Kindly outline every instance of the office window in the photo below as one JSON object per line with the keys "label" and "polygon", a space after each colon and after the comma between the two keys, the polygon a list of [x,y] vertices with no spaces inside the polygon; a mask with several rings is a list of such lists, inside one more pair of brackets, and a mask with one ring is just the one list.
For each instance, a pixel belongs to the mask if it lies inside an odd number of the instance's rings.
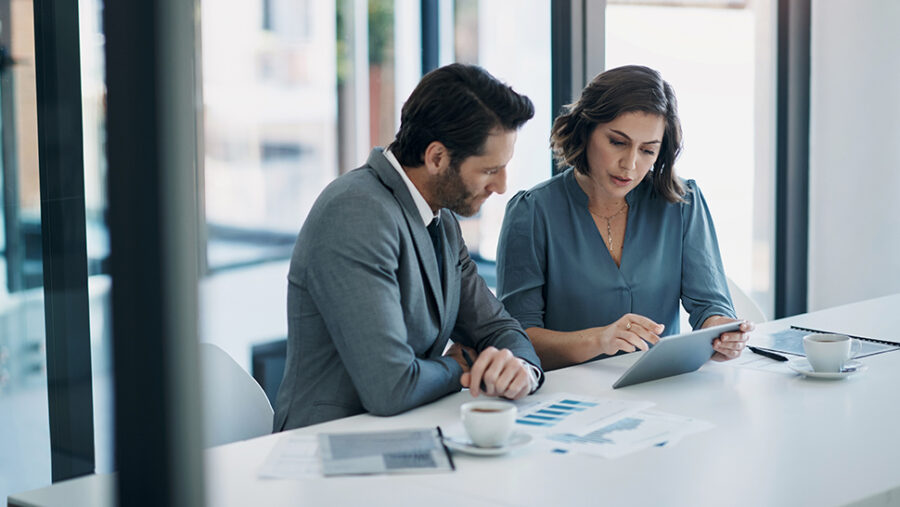
{"label": "office window", "polygon": [[271,32],[282,38],[301,40],[308,39],[312,33],[310,17],[297,14],[308,12],[310,0],[262,0],[262,26],[263,30]]}
{"label": "office window", "polygon": [[3,56],[0,66],[0,132],[2,136],[0,147],[0,248],[0,450],[0,500],[13,493],[50,484],[51,474],[43,284],[42,271],[41,217],[37,140],[37,120],[33,7],[31,2],[13,1],[0,4],[0,50]]}
{"label": "office window", "polygon": [[395,66],[394,0],[369,0],[368,5],[368,77],[369,103],[370,147],[385,146],[392,141],[398,125],[395,110],[402,106],[395,98],[396,85]]}
{"label": "office window", "polygon": [[[466,242],[471,253],[489,261],[496,260],[497,242],[506,204],[518,191],[527,189],[551,176],[551,153],[549,147],[549,138],[553,117],[550,99],[551,70],[550,49],[550,0],[457,0],[455,4],[454,45],[454,61],[480,65],[534,102],[536,115],[518,133],[514,156],[508,167],[507,191],[504,195],[494,196],[487,200],[477,216],[461,221]],[[481,273],[492,287],[496,279],[490,269],[482,269]]]}
{"label": "office window", "polygon": [[419,0],[255,0],[238,4],[222,0],[207,0],[201,4],[203,114],[201,180],[206,237],[206,272],[200,287],[201,338],[219,345],[249,371],[251,344],[286,337],[286,276],[294,241],[317,195],[338,175],[363,164],[373,146],[384,146],[393,139],[399,120],[399,107],[421,77],[420,12]]}
{"label": "office window", "polygon": [[675,170],[682,177],[696,179],[707,200],[713,214],[726,273],[748,292],[771,318],[774,306],[773,270],[774,234],[774,81],[775,69],[774,2],[767,0],[688,2],[656,2],[611,0],[606,9],[606,69],[628,64],[641,64],[657,69],[676,91],[684,134],[684,150]]}
{"label": "office window", "polygon": [[[211,271],[270,258],[278,250],[284,258],[315,197],[336,174],[336,76],[334,2],[312,2],[296,0],[233,2],[210,0],[202,3],[202,46],[203,116],[205,151],[202,163],[206,220],[209,226],[208,261]],[[264,29],[263,16],[270,15],[271,29]]]}
{"label": "office window", "polygon": [[82,97],[82,120],[84,168],[86,234],[88,261],[88,284],[94,423],[95,463],[97,473],[107,473],[114,471],[114,415],[111,359],[110,278],[108,272],[109,236],[106,218],[107,210],[106,114],[105,59],[104,37],[102,30],[102,0],[79,0],[79,30]]}
{"label": "office window", "polygon": [[[256,0],[238,5],[222,0],[208,0],[201,4],[204,155],[201,169],[206,228],[207,274],[201,282],[201,337],[221,346],[249,371],[251,344],[286,337],[286,276],[293,242],[318,193],[335,177],[364,163],[373,146],[386,146],[396,134],[402,104],[422,76],[421,2],[417,0],[339,0],[319,2],[288,0]],[[515,156],[509,170],[509,190],[505,196],[491,198],[479,216],[462,224],[474,254],[493,260],[506,201],[516,190],[527,188],[550,176],[549,130],[552,119],[550,109],[550,46],[549,1],[440,1],[440,64],[460,61],[480,64],[533,99],[538,115],[520,132]],[[305,36],[284,32],[272,19],[281,19],[307,18]],[[510,58],[513,53],[527,57]]]}

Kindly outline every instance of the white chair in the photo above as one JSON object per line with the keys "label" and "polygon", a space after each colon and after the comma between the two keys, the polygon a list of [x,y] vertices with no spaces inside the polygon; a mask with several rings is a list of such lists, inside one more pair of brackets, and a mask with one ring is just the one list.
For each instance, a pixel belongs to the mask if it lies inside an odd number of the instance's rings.
{"label": "white chair", "polygon": [[[730,293],[736,314],[738,318],[748,320],[756,324],[762,323],[768,320],[759,305],[739,286],[729,277],[726,276],[727,285]],[[680,311],[680,332],[684,333],[690,331],[689,316],[685,309],[681,306]]]}
{"label": "white chair", "polygon": [[739,286],[729,277],[726,277],[729,290],[731,294],[733,305],[738,318],[748,320],[754,323],[762,323],[768,320],[760,306]]}
{"label": "white chair", "polygon": [[252,376],[221,348],[209,343],[200,343],[199,353],[202,376],[202,393],[204,412],[204,448],[257,437],[271,433],[273,422],[273,410],[265,393]]}

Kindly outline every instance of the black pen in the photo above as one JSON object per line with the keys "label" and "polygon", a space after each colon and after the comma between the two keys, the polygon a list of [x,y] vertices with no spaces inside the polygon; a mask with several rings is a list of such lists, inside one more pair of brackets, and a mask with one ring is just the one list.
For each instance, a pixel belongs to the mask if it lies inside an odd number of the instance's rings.
{"label": "black pen", "polygon": [[[474,363],[471,357],[464,348],[461,347],[460,349],[463,357],[467,364],[470,369],[471,369]],[[480,384],[482,391],[486,391],[486,386],[483,380]]]}
{"label": "black pen", "polygon": [[462,355],[468,366],[470,369],[473,365],[473,360],[464,348],[460,348]]}
{"label": "black pen", "polygon": [[447,447],[445,441],[442,430],[439,425],[436,428],[439,440],[447,458],[452,471],[455,471],[455,465],[453,461],[451,453]]}
{"label": "black pen", "polygon": [[752,352],[774,360],[783,362],[788,361],[788,358],[779,354],[762,349],[752,346],[747,346]]}

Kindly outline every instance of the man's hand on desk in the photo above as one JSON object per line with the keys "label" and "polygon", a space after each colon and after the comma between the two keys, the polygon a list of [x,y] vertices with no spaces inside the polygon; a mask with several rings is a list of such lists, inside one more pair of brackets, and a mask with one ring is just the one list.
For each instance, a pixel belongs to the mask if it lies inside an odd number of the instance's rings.
{"label": "man's hand on desk", "polygon": [[[746,345],[749,338],[749,333],[755,328],[754,324],[748,321],[741,321],[740,331],[734,332],[723,333],[713,341],[713,348],[716,352],[711,359],[715,361],[725,361],[734,359],[740,356]],[[729,317],[715,315],[708,318],[701,327],[704,328],[740,321]]]}
{"label": "man's hand on desk", "polygon": [[[529,373],[525,365],[507,349],[499,350],[492,346],[485,349],[479,354],[472,348],[454,343],[444,354],[458,361],[464,370],[460,380],[462,386],[470,389],[471,396],[476,397],[483,393],[488,396],[498,396],[514,400],[522,398],[531,392],[531,385]],[[474,362],[470,367],[467,359],[473,358]]]}

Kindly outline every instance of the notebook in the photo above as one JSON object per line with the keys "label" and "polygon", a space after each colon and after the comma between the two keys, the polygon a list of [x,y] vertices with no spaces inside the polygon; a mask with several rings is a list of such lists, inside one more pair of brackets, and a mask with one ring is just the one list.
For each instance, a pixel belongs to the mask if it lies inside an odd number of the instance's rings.
{"label": "notebook", "polygon": [[[759,348],[775,352],[805,357],[803,345],[803,336],[812,333],[831,333],[831,331],[825,331],[795,326],[773,333],[752,335],[752,344]],[[851,335],[847,335],[860,341],[860,351],[853,357],[860,358],[900,349],[900,344],[889,341]]]}
{"label": "notebook", "polygon": [[450,471],[455,469],[449,450],[444,446],[441,428],[425,428],[374,432],[318,434],[323,476],[396,473],[412,473]]}

